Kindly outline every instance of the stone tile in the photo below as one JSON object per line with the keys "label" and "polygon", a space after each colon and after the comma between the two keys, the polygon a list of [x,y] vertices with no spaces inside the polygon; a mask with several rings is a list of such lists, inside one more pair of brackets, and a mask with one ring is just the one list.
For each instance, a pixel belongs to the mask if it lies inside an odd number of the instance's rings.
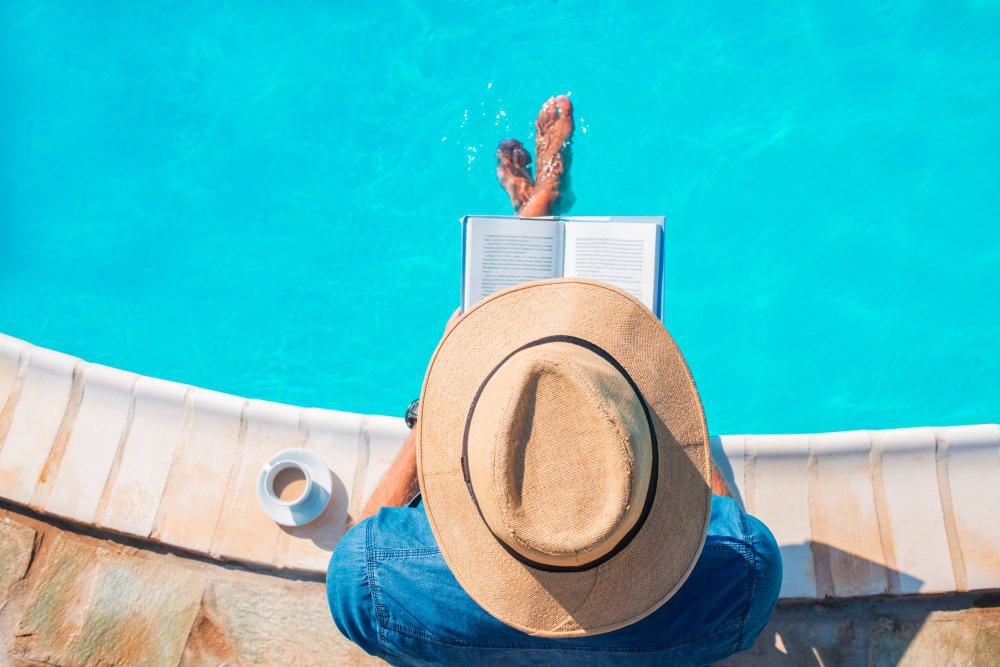
{"label": "stone tile", "polygon": [[935,459],[936,441],[933,428],[908,428],[872,432],[873,441],[882,444],[882,473],[896,559],[896,568],[899,572],[902,593],[955,591],[955,584],[938,488]]}
{"label": "stone tile", "polygon": [[24,577],[31,562],[34,548],[35,531],[31,528],[20,524],[7,518],[2,518],[0,522],[0,609],[8,598],[12,586]]}
{"label": "stone tile", "polygon": [[305,438],[300,436],[299,421],[302,409],[286,405],[251,399],[246,409],[246,442],[232,482],[212,547],[212,556],[256,562],[269,565],[273,563],[281,529],[260,507],[257,497],[257,482],[262,465],[281,450],[302,446]]}
{"label": "stone tile", "polygon": [[181,438],[186,394],[189,386],[141,376],[135,383],[132,421],[122,450],[117,473],[110,482],[106,504],[95,519],[97,524],[117,531],[146,537],[151,533],[176,448]]}
{"label": "stone tile", "polygon": [[3,414],[6,403],[15,383],[22,354],[26,354],[30,346],[26,343],[14,338],[0,334],[0,442],[2,442],[5,429],[3,423]]}
{"label": "stone tile", "polygon": [[226,640],[229,648],[241,663],[268,665],[374,665],[383,663],[369,656],[341,635],[333,622],[325,597],[325,589],[321,583],[283,581],[275,579],[265,585],[249,586],[235,580],[214,580],[206,593],[203,614]]}
{"label": "stone tile", "polygon": [[207,665],[231,666],[240,664],[239,658],[231,645],[228,637],[206,616],[202,612],[196,619],[184,649],[180,663],[180,667],[201,667]]}
{"label": "stone tile", "polygon": [[[810,436],[816,459],[812,476],[810,501],[813,541],[827,551],[833,592],[838,597],[880,594],[889,590],[872,482],[870,457],[871,443],[868,433],[863,431],[819,434]],[[817,589],[822,595],[824,586],[820,582],[826,573],[817,572]]]}
{"label": "stone tile", "polygon": [[294,527],[280,527],[282,533],[275,561],[276,567],[289,568],[320,573],[325,572],[334,548],[353,522],[348,520],[346,498],[342,501],[335,496],[320,516],[308,524]]}
{"label": "stone tile", "polygon": [[402,418],[391,417],[376,415],[366,415],[369,449],[369,457],[361,504],[362,508],[382,480],[409,436],[409,430]]}
{"label": "stone tile", "polygon": [[7,436],[0,450],[0,496],[25,504],[31,500],[57,436],[70,399],[74,368],[79,359],[33,346],[30,351],[21,396],[13,412]]}
{"label": "stone tile", "polygon": [[188,398],[191,402],[189,423],[175,454],[157,515],[153,537],[169,544],[205,553],[209,553],[233,468],[238,459],[241,445],[241,416],[246,399],[202,389],[194,389]]}
{"label": "stone tile", "polygon": [[745,436],[744,475],[747,479],[745,500],[748,512],[763,521],[773,533],[781,551],[783,563],[783,578],[780,596],[784,598],[815,598],[817,593],[811,545],[812,538],[809,505],[809,483],[808,464],[809,450],[808,435],[769,435],[765,436]]}
{"label": "stone tile", "polygon": [[943,596],[931,595],[888,596],[817,602],[809,604],[779,604],[768,624],[749,651],[737,654],[717,664],[728,666],[815,666],[866,665],[877,667],[901,665],[938,666],[972,666],[995,667],[1000,650],[1000,613],[985,593],[981,598],[968,594]]}
{"label": "stone tile", "polygon": [[1000,427],[994,424],[949,427],[942,430],[947,442],[948,455],[947,468],[956,529],[969,590],[1000,587]]}
{"label": "stone tile", "polygon": [[339,480],[341,485],[349,497],[353,492],[353,484],[359,464],[359,446],[362,418],[361,414],[313,408],[309,408],[303,411],[303,422],[307,435],[306,448],[317,453],[328,463],[330,469]]}
{"label": "stone tile", "polygon": [[12,657],[51,664],[98,664],[121,665],[146,664],[177,664],[197,613],[205,585],[202,575],[183,567],[172,567],[119,553],[60,534],[48,548],[41,570],[33,581],[33,588],[13,644]]}
{"label": "stone tile", "polygon": [[930,665],[996,666],[1000,660],[1000,613],[995,609],[970,609],[958,611],[935,611],[930,613],[916,631],[911,639],[907,637],[902,642],[895,635],[898,625],[888,619],[882,620],[873,641],[875,647],[871,654],[879,664],[893,664],[899,667],[923,667]]}
{"label": "stone tile", "polygon": [[123,435],[127,429],[132,386],[136,378],[134,374],[103,366],[88,364],[83,371],[83,397],[70,435],[57,471],[50,479],[47,499],[39,500],[40,493],[36,492],[36,502],[42,504],[47,512],[88,523],[93,521]]}
{"label": "stone tile", "polygon": [[275,562],[279,567],[300,569],[319,572],[325,571],[333,550],[349,525],[353,523],[348,514],[350,490],[353,485],[358,462],[361,415],[327,410],[308,409],[303,412],[303,424],[308,434],[305,448],[315,452],[327,462],[333,478],[333,484],[330,502],[322,515],[308,525],[283,529]]}

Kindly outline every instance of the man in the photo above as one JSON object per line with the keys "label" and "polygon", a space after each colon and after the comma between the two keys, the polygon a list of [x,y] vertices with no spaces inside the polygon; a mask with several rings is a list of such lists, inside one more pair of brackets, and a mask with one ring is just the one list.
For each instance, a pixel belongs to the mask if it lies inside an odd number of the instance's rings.
{"label": "man", "polygon": [[[328,599],[337,628],[368,652],[395,664],[706,664],[750,647],[771,616],[780,589],[781,567],[777,545],[764,524],[742,512],[732,499],[712,492],[729,493],[712,467],[704,413],[691,375],[675,342],[651,312],[626,293],[595,281],[564,278],[505,289],[450,321],[427,369],[413,433],[359,522],[337,545],[327,576]],[[572,117],[570,101],[562,95],[543,104],[537,123],[535,180],[527,169],[530,159],[517,140],[505,141],[498,150],[498,177],[521,216],[549,215],[563,195]],[[419,491],[423,499],[414,507],[401,507]]]}

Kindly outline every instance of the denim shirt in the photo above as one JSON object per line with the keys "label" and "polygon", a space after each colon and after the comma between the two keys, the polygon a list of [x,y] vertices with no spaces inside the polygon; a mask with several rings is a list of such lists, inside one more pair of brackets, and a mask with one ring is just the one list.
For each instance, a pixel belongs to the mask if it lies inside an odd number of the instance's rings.
{"label": "denim shirt", "polygon": [[514,666],[540,664],[656,664],[679,665],[712,663],[751,647],[771,616],[777,600],[782,576],[779,549],[769,530],[758,520],[742,512],[732,499],[714,496],[706,543],[694,569],[680,589],[658,610],[630,626],[594,636],[555,639],[530,636],[497,620],[481,608],[460,586],[440,554],[422,506],[411,508],[383,508],[378,515],[359,523],[343,537],[332,556],[327,576],[327,595],[334,621],[342,633],[372,655],[398,665],[457,664]]}

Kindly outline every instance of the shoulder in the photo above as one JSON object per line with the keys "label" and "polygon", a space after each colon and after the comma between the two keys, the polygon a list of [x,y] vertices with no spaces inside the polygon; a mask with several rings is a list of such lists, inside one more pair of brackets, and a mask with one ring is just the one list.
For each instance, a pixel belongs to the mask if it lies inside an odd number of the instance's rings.
{"label": "shoulder", "polygon": [[402,508],[383,508],[378,515],[366,519],[349,530],[337,544],[328,567],[326,579],[327,599],[334,622],[342,633],[372,655],[381,655],[377,610],[377,575],[375,571],[375,559],[382,553],[398,548],[420,548],[430,538],[430,547],[436,548],[422,509]]}

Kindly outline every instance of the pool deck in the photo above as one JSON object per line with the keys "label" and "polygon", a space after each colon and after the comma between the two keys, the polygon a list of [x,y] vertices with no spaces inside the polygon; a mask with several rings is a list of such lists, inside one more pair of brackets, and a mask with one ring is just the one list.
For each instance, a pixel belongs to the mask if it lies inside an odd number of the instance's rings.
{"label": "pool deck", "polygon": [[[276,630],[317,651],[297,662],[355,662],[362,657],[339,636],[327,613],[321,580],[333,549],[385,473],[408,433],[402,419],[298,407],[237,397],[108,368],[0,335],[0,640],[17,660],[70,664],[85,662],[272,662],[297,653],[273,636]],[[825,642],[822,617],[833,604],[863,627],[901,644],[899,631],[876,632],[884,618],[923,618],[897,655],[920,646],[920,633],[972,632],[973,642],[951,656],[977,661],[974,651],[1000,647],[1000,563],[1000,428],[995,424],[793,435],[737,435],[712,437],[713,457],[747,511],[766,522],[781,546],[785,572],[779,609],[771,625],[784,623],[786,641],[769,628],[743,661],[787,656],[796,636],[816,652],[876,650],[836,634]],[[256,503],[258,469],[274,452],[300,446],[320,454],[334,475],[334,490],[329,506],[314,523],[286,530],[267,518]],[[871,615],[866,599],[873,605],[902,605],[897,612]],[[941,650],[945,638],[919,650]]]}

